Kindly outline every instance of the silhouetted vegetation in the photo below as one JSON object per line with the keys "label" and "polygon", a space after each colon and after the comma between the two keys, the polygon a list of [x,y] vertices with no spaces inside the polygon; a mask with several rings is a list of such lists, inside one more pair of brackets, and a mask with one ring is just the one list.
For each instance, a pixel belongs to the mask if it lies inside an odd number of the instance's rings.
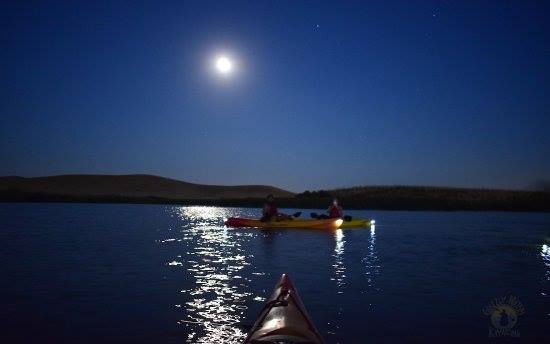
{"label": "silhouetted vegetation", "polygon": [[[345,209],[421,210],[484,210],[507,211],[529,211],[550,212],[550,193],[542,192],[491,190],[456,189],[410,187],[376,187],[367,189],[359,193],[348,190],[331,191],[331,195],[337,196]],[[156,204],[207,205],[242,207],[261,207],[265,200],[264,198],[210,199],[176,199],[150,196],[146,197],[131,197],[119,195],[87,196],[61,195],[38,193],[29,193],[14,191],[1,191],[0,196],[0,202],[74,202],[97,203],[133,203]],[[276,198],[279,207],[313,209],[325,209],[330,202],[330,198],[322,197],[298,197]]]}
{"label": "silhouetted vegetation", "polygon": [[305,192],[301,193],[295,195],[295,197],[300,199],[301,198],[330,198],[332,197],[330,193],[330,192],[323,190],[316,191],[312,191],[306,190]]}
{"label": "silhouetted vegetation", "polygon": [[541,191],[550,192],[550,180],[541,180],[535,183],[534,184],[533,189],[536,191]]}

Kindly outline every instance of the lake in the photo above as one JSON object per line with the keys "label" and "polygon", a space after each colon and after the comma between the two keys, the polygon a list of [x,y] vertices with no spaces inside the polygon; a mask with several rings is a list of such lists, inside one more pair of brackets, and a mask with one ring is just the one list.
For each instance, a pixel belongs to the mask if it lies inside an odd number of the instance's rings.
{"label": "lake", "polygon": [[258,209],[168,205],[0,203],[1,306],[2,336],[9,342],[71,342],[240,343],[251,327],[282,273],[288,273],[293,280],[307,309],[327,343],[368,343],[416,341],[474,342],[485,341],[491,336],[519,336],[523,341],[546,342],[550,320],[550,213],[466,212],[349,211],[350,216],[375,218],[376,228],[331,231],[234,229],[223,226],[224,218],[232,216],[259,216]]}

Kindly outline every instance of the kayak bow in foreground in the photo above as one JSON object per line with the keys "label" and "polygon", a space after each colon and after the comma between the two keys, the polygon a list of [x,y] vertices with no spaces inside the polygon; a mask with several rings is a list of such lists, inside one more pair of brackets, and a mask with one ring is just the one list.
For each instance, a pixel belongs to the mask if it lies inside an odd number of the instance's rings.
{"label": "kayak bow in foreground", "polygon": [[287,275],[283,274],[271,297],[264,307],[244,343],[309,343],[314,344],[325,343],[308,315],[295,287]]}

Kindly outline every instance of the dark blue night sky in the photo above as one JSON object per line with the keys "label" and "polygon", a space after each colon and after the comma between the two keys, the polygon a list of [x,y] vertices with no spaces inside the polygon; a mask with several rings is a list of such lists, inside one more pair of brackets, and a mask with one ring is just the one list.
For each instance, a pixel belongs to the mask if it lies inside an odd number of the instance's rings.
{"label": "dark blue night sky", "polygon": [[[270,184],[297,191],[367,184],[396,184],[523,188],[550,175],[550,3],[542,1],[453,2],[449,1],[315,2],[283,1],[215,2],[159,1],[7,2],[1,4],[1,78],[0,175],[36,176],[73,173],[148,173],[200,183],[231,184]],[[211,63],[220,53],[229,56],[235,67],[228,76],[216,75]]]}

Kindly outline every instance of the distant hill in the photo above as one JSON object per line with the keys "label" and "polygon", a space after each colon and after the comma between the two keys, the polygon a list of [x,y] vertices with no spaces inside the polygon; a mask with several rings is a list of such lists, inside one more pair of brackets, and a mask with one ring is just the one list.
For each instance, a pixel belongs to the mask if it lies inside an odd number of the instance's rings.
{"label": "distant hill", "polygon": [[188,200],[213,199],[263,198],[268,194],[273,194],[277,197],[292,197],[293,193],[272,186],[258,185],[225,186],[196,184],[150,175],[59,175],[57,176],[31,178],[15,177],[0,177],[0,192],[5,198],[9,195],[28,195],[82,197],[103,197],[108,196],[120,198],[146,198],[150,197],[162,199],[184,199]]}
{"label": "distant hill", "polygon": [[61,175],[57,176],[33,178],[11,177],[0,177],[0,202],[87,202],[110,203],[145,203],[261,207],[267,194],[275,194],[279,207],[296,208],[325,209],[330,204],[332,196],[338,198],[345,209],[427,210],[481,210],[550,212],[550,192],[455,188],[412,186],[365,186],[330,190],[308,191],[296,194],[275,187],[260,185],[224,186],[195,184],[151,175]]}

